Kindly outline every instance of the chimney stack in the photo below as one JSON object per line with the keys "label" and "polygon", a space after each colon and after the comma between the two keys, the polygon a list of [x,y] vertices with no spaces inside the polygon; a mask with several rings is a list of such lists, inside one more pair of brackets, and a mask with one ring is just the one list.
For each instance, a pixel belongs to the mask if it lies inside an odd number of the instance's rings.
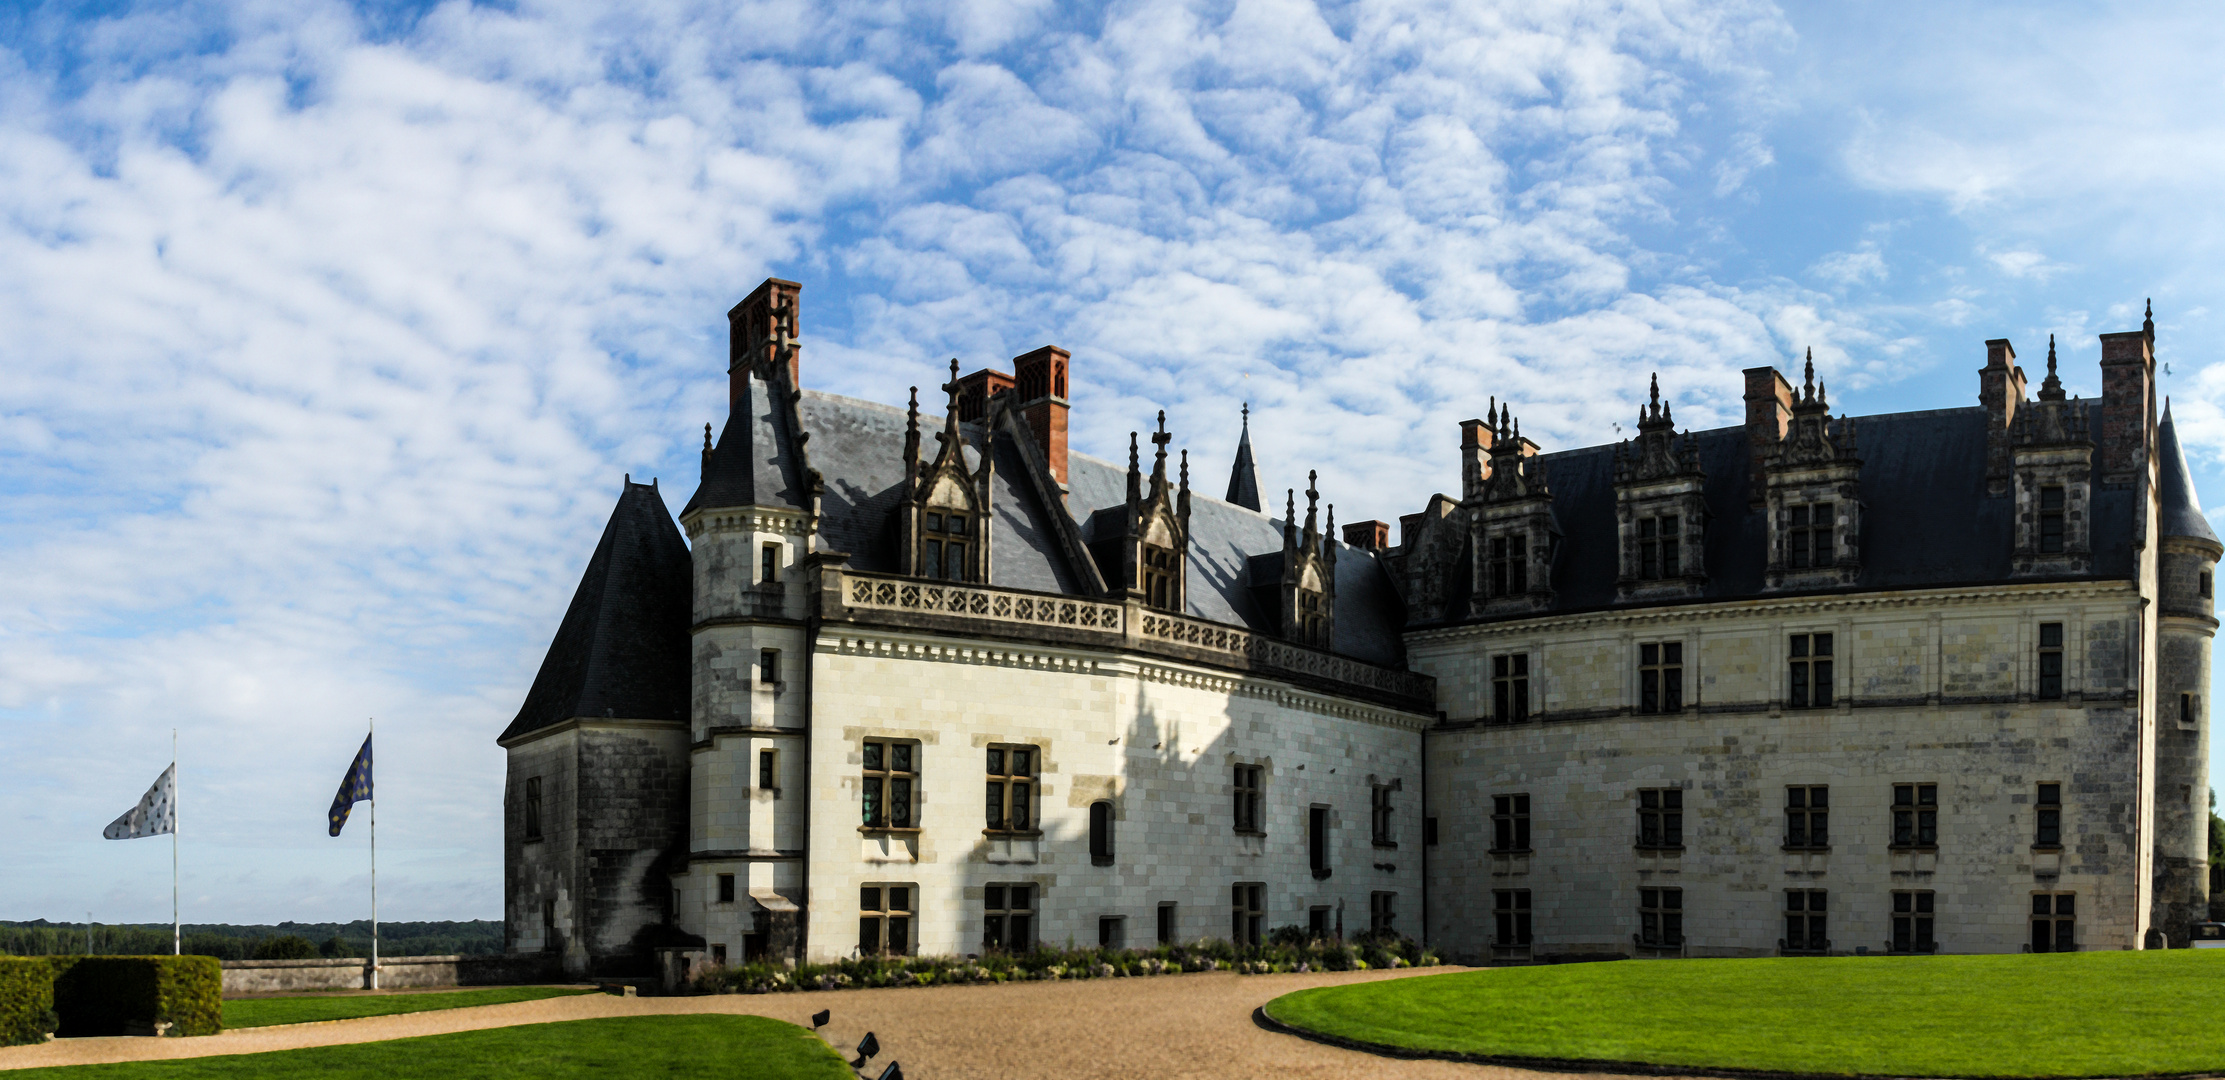
{"label": "chimney stack", "polygon": [[958,417],[961,422],[978,422],[986,415],[989,398],[1012,389],[1016,381],[1013,376],[991,369],[982,369],[959,379]]}
{"label": "chimney stack", "polygon": [[[1463,488],[1463,500],[1471,500],[1478,497],[1484,482],[1489,477],[1489,454],[1494,441],[1493,421],[1471,419],[1460,422]],[[1496,408],[1494,398],[1492,409],[1495,418]]]}
{"label": "chimney stack", "polygon": [[776,366],[786,369],[789,390],[800,389],[800,283],[769,277],[729,312],[730,334],[730,402],[740,401],[749,374],[761,366],[769,378]]}
{"label": "chimney stack", "polygon": [[1747,438],[1749,443],[1750,501],[1757,505],[1765,501],[1767,496],[1766,464],[1769,455],[1789,430],[1793,391],[1788,381],[1773,366],[1744,369]]}
{"label": "chimney stack", "polygon": [[2025,403],[2026,378],[2018,365],[2011,343],[2006,339],[1986,340],[1987,364],[1980,372],[1980,400],[1987,412],[1987,488],[1990,495],[2006,494],[2009,490],[2013,461],[2009,436],[2018,407]]}
{"label": "chimney stack", "polygon": [[2102,484],[2110,486],[2131,486],[2145,470],[2154,442],[2155,426],[2153,329],[2152,311],[2142,330],[2100,335],[2102,380],[2102,424],[2098,443]]}
{"label": "chimney stack", "polygon": [[1343,540],[1347,546],[1355,549],[1381,552],[1389,547],[1389,524],[1378,519],[1345,524],[1342,531]]}
{"label": "chimney stack", "polygon": [[1068,482],[1068,434],[1069,414],[1068,385],[1070,352],[1055,346],[1045,346],[1012,359],[1015,373],[1013,390],[1017,395],[1020,411],[1055,480],[1064,487]]}

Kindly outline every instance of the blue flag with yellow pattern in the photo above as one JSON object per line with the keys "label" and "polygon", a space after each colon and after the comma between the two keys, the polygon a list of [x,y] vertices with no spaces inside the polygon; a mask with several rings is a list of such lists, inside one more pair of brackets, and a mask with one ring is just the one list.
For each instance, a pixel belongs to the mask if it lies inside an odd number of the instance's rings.
{"label": "blue flag with yellow pattern", "polygon": [[367,734],[366,740],[340,785],[334,801],[328,813],[330,836],[339,837],[355,802],[373,799],[372,756],[372,740]]}

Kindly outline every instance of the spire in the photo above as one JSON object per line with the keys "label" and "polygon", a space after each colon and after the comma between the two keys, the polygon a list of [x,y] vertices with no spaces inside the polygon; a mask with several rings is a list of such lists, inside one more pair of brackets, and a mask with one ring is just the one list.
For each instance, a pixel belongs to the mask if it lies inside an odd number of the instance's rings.
{"label": "spire", "polygon": [[1187,450],[1181,451],[1180,470],[1180,480],[1177,505],[1177,515],[1185,523],[1184,528],[1185,534],[1187,530],[1186,525],[1190,511],[1190,496],[1189,473],[1187,458]]}
{"label": "spire", "polygon": [[1154,498],[1167,488],[1166,460],[1168,444],[1171,440],[1171,436],[1166,430],[1164,410],[1159,410],[1157,417],[1158,430],[1151,436],[1156,448],[1151,491]]}
{"label": "spire", "polygon": [[1131,430],[1131,443],[1127,482],[1127,499],[1131,508],[1140,505],[1142,500],[1141,491],[1141,475],[1140,471],[1138,433]]}
{"label": "spire", "polygon": [[1229,503],[1247,508],[1256,512],[1262,509],[1256,466],[1248,431],[1248,402],[1243,407],[1242,426],[1226,498]]}
{"label": "spire", "polygon": [[708,474],[714,449],[712,438],[712,426],[709,422],[704,427],[704,442],[702,452],[703,471]]}
{"label": "spire", "polygon": [[2041,400],[2060,401],[2066,397],[2057,372],[2057,358],[2055,338],[2051,333],[2046,365],[2047,373],[2038,396]]}
{"label": "spire", "polygon": [[1288,556],[1296,551],[1298,540],[1295,513],[1294,489],[1286,489],[1286,508],[1284,528],[1284,546],[1286,557],[1285,563],[1286,571],[1290,564]]}
{"label": "spire", "polygon": [[1324,531],[1322,535],[1321,548],[1324,556],[1333,560],[1336,531],[1334,515],[1334,503],[1327,504],[1327,510]]}
{"label": "spire", "polygon": [[1317,471],[1309,470],[1308,511],[1304,529],[1304,542],[1308,548],[1317,547],[1319,536],[1317,528],[1317,507],[1319,495],[1317,488]]}

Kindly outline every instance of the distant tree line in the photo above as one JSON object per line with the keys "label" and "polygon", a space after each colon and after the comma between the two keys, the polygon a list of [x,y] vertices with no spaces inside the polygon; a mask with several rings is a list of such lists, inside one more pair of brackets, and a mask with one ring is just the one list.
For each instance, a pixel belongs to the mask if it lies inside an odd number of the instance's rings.
{"label": "distant tree line", "polygon": [[[346,923],[284,922],[274,925],[185,924],[181,951],[225,960],[337,958],[369,956],[372,930],[367,919]],[[0,921],[0,955],[152,955],[172,952],[172,928],[167,924],[117,924],[56,923],[41,919],[29,922]],[[381,955],[500,955],[504,950],[503,922],[496,920],[432,922],[384,922],[379,929]]]}

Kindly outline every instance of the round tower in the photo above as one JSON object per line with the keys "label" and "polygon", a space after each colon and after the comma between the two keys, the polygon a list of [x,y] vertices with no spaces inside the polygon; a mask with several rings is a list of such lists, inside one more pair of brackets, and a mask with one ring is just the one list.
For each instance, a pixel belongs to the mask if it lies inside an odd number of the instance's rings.
{"label": "round tower", "polygon": [[2225,549],[2201,512],[2167,402],[2157,437],[2159,548],[2157,583],[2157,632],[2154,896],[2152,925],[2163,932],[2172,948],[2187,947],[2190,923],[2208,919],[2210,884],[2208,853],[2209,791],[2209,694],[2211,647],[2218,620],[2214,617],[2213,570]]}

